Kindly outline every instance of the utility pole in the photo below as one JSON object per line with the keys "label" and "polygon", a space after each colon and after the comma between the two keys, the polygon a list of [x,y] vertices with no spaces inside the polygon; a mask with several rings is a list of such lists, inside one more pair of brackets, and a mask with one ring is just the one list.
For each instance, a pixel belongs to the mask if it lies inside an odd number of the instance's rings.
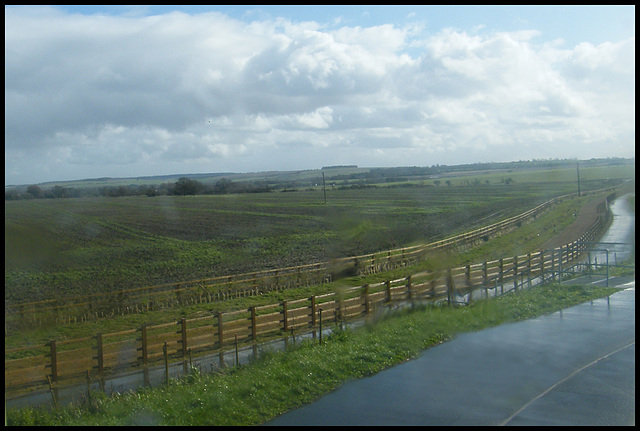
{"label": "utility pole", "polygon": [[580,183],[579,166],[579,161],[577,164],[577,171],[578,189],[578,197],[580,197],[581,193],[580,187]]}
{"label": "utility pole", "polygon": [[324,172],[322,172],[323,184],[324,203],[326,206],[326,191],[325,180],[325,176]]}

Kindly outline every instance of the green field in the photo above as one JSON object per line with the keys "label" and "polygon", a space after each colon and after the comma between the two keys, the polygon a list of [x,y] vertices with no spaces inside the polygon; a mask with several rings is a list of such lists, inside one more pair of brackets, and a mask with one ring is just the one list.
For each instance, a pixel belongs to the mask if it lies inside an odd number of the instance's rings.
{"label": "green field", "polygon": [[[518,214],[554,197],[577,191],[576,172],[574,168],[514,171],[443,177],[437,186],[430,180],[396,182],[358,188],[341,187],[333,182],[327,184],[326,201],[321,187],[300,189],[294,192],[275,192],[257,194],[56,199],[41,199],[5,201],[5,302],[13,303],[65,297],[305,264],[437,240]],[[634,165],[581,168],[581,189],[587,191],[620,184],[623,179],[634,178]],[[506,175],[513,180],[505,184]]]}

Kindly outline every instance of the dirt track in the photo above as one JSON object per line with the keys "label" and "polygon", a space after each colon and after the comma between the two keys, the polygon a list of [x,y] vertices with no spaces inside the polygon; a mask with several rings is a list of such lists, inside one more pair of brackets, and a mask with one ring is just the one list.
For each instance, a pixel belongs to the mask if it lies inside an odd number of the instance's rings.
{"label": "dirt track", "polygon": [[597,211],[597,205],[602,202],[600,199],[593,199],[582,207],[577,219],[570,225],[546,243],[544,249],[549,249],[558,247],[572,242],[579,238],[596,220],[598,216]]}

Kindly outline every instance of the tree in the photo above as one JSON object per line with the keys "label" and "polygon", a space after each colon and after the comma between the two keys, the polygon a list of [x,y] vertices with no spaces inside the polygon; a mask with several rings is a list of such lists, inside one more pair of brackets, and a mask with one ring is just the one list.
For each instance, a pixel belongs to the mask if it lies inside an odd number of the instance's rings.
{"label": "tree", "polygon": [[27,188],[26,192],[32,196],[34,198],[42,198],[44,194],[42,190],[39,186],[35,185],[29,185]]}
{"label": "tree", "polygon": [[176,181],[174,189],[174,194],[179,195],[194,195],[198,193],[202,189],[202,185],[197,181],[190,179],[186,177],[181,177]]}
{"label": "tree", "polygon": [[57,185],[56,184],[51,191],[51,195],[52,194],[54,198],[66,198],[70,197],[70,190],[62,186]]}
{"label": "tree", "polygon": [[219,194],[224,194],[229,193],[230,190],[232,185],[232,181],[225,178],[222,178],[215,183],[214,188],[214,193]]}

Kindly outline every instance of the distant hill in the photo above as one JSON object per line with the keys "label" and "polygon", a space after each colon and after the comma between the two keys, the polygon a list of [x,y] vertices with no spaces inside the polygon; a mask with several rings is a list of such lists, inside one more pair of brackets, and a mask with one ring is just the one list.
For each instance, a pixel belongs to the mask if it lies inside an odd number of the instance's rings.
{"label": "distant hill", "polygon": [[[555,168],[580,165],[580,167],[635,164],[635,159],[608,158],[587,160],[561,159],[466,164],[458,165],[435,165],[428,167],[407,166],[401,167],[380,167],[366,168],[355,165],[346,165],[326,166],[321,169],[290,171],[272,171],[241,173],[228,172],[218,173],[195,173],[116,178],[106,177],[79,180],[46,182],[38,184],[43,190],[59,186],[77,189],[126,186],[153,186],[165,183],[173,183],[184,177],[206,184],[213,184],[223,178],[234,182],[243,181],[264,183],[272,187],[281,188],[311,187],[321,184],[323,172],[326,181],[373,183],[418,180],[458,175],[514,169],[534,169]],[[25,189],[28,185],[17,185],[13,186],[5,186],[5,190],[16,189]]]}

